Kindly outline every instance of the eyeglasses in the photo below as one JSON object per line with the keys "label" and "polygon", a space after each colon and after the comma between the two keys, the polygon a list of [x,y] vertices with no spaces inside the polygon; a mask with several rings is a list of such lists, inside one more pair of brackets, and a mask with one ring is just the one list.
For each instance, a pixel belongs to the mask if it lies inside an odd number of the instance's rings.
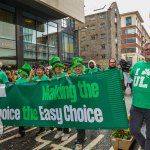
{"label": "eyeglasses", "polygon": [[143,51],[150,51],[150,49],[146,49]]}

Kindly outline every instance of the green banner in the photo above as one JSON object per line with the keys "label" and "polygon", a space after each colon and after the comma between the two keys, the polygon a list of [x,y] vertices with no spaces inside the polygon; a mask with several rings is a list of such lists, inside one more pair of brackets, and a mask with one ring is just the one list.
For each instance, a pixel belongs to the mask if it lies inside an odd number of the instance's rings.
{"label": "green banner", "polygon": [[74,127],[80,129],[111,129],[128,128],[127,114],[125,107],[125,103],[123,99],[123,94],[119,70],[110,70],[92,74],[86,74],[81,76],[75,77],[62,78],[58,80],[50,81],[37,82],[17,84],[10,84],[0,90],[7,96],[5,97],[0,97],[0,117],[4,125],[9,126],[30,126],[53,127],[72,128]]}

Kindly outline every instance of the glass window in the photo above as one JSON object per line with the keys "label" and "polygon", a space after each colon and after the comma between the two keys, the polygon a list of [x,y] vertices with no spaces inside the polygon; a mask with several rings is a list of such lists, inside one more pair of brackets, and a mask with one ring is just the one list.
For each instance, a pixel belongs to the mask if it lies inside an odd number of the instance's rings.
{"label": "glass window", "polygon": [[136,32],[136,28],[129,28],[131,29],[126,29],[126,34],[135,34]]}
{"label": "glass window", "polygon": [[57,31],[58,33],[57,24],[53,22],[49,22],[48,25],[48,43],[47,43],[49,48],[49,52],[50,58],[58,55],[58,36]]}
{"label": "glass window", "polygon": [[36,22],[35,20],[30,18],[24,17],[23,20],[23,42],[24,54],[24,58],[32,59],[36,59]]}
{"label": "glass window", "polygon": [[127,48],[127,53],[135,53],[136,52],[136,48]]}
{"label": "glass window", "polygon": [[48,40],[47,22],[44,20],[40,18],[38,18],[38,20],[36,22],[36,26],[37,36],[36,34],[37,38],[36,36],[37,48],[37,59],[40,60],[48,60],[48,44],[47,46]]}
{"label": "glass window", "polygon": [[103,54],[101,56],[103,59],[107,57],[105,56],[107,55]]}
{"label": "glass window", "polygon": [[102,39],[105,38],[106,34],[104,33],[100,35],[101,40]]}
{"label": "glass window", "polygon": [[132,57],[127,57],[128,62],[132,65]]}
{"label": "glass window", "polygon": [[132,18],[130,17],[126,17],[126,26],[132,25]]}
{"label": "glass window", "polygon": [[100,26],[100,28],[105,28],[105,23],[101,23]]}
{"label": "glass window", "polygon": [[4,65],[16,65],[16,60],[12,60],[0,59],[0,61],[2,61]]}
{"label": "glass window", "polygon": [[3,59],[3,57],[10,59],[9,58],[13,59],[12,58],[12,57],[16,57],[16,37],[15,20],[15,13],[13,8],[5,6],[4,4],[4,8],[6,7],[6,10],[0,8],[0,58]]}
{"label": "glass window", "polygon": [[101,47],[101,49],[105,49],[105,44],[102,44]]}
{"label": "glass window", "polygon": [[127,40],[126,38],[126,43],[136,43],[136,38],[128,38]]}
{"label": "glass window", "polygon": [[68,17],[66,18],[65,18],[61,20],[62,26],[64,28],[68,27],[72,27],[73,28],[75,23],[74,20],[74,19]]}
{"label": "glass window", "polygon": [[100,19],[104,19],[105,18],[105,14],[101,13],[103,14],[100,14]]}
{"label": "glass window", "polygon": [[65,33],[63,33],[63,37],[62,41],[63,39],[62,45],[63,43],[63,60],[71,60],[73,56],[74,52],[73,47],[73,36]]}
{"label": "glass window", "polygon": [[96,39],[95,35],[91,35],[91,40],[95,40]]}

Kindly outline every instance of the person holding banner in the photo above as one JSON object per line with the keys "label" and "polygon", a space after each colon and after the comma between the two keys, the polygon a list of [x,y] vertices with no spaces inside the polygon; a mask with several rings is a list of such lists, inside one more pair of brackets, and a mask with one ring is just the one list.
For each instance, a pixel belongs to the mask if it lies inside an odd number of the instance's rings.
{"label": "person holding banner", "polygon": [[[31,67],[29,64],[24,64],[21,69],[18,69],[18,73],[20,74],[20,78],[16,81],[16,84],[24,83],[28,82],[28,76],[32,68]],[[16,133],[16,136],[15,137],[17,138],[26,136],[25,135],[25,127],[23,126],[19,126],[19,131],[17,135]]]}
{"label": "person holding banner", "polygon": [[[143,150],[150,150],[150,43],[146,43],[144,47],[143,54],[145,56],[145,60],[138,62],[134,65],[130,73],[130,77],[133,79],[132,94],[133,92],[132,102],[132,106],[130,112],[130,129],[131,133],[135,138],[140,145]],[[146,139],[141,132],[141,129],[142,127],[144,121],[146,125]]]}
{"label": "person holding banner", "polygon": [[[45,75],[45,67],[41,65],[39,65],[38,67],[37,65],[36,72],[36,76],[34,76],[35,74],[35,70],[33,70],[31,71],[28,79],[30,82],[33,81],[39,82],[42,81],[49,81],[49,77]],[[38,130],[37,136],[43,133],[44,131],[45,133],[45,128],[44,127],[40,127],[39,132]]]}
{"label": "person holding banner", "polygon": [[109,67],[104,70],[105,71],[113,69],[118,69],[120,73],[120,78],[122,83],[122,87],[124,91],[125,89],[124,80],[123,71],[117,68],[116,64],[116,60],[114,58],[110,58],[112,59],[109,59]]}
{"label": "person holding banner", "polygon": [[[60,58],[58,57],[53,57],[50,61],[51,66],[52,64],[52,69],[54,73],[53,77],[52,75],[52,80],[57,80],[55,79],[59,80],[59,79],[67,76],[67,74],[68,73],[64,72],[64,68],[65,66],[60,62]],[[63,128],[65,129],[59,128],[57,128],[57,132],[55,136],[54,135],[54,139],[59,139],[61,136],[61,141],[63,141],[67,140],[70,136],[69,132],[69,128]],[[62,137],[62,135],[64,131],[64,135]]]}
{"label": "person holding banner", "polygon": [[[74,70],[74,74],[73,72],[70,76],[80,76],[84,74],[84,69],[83,62],[81,61],[77,61],[82,59],[79,58],[77,57],[75,58],[74,59],[74,64],[72,66],[72,70]],[[85,140],[85,130],[83,129],[77,129],[77,141],[75,143],[75,150],[82,150],[83,148],[83,144]]]}
{"label": "person holding banner", "polygon": [[101,71],[97,66],[95,61],[94,60],[90,60],[88,63],[88,68],[87,73],[90,74],[97,73],[95,72]]}
{"label": "person holding banner", "polygon": [[0,84],[4,84],[8,82],[9,82],[6,74],[4,74],[6,73],[2,71],[2,67],[3,65],[1,61],[0,63]]}

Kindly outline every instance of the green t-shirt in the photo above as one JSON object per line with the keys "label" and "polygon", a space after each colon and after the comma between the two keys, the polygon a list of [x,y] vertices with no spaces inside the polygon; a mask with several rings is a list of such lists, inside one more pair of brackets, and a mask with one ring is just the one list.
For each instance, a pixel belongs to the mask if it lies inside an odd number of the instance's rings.
{"label": "green t-shirt", "polygon": [[76,75],[75,73],[71,73],[70,76],[80,76],[85,74],[86,73],[79,74],[81,75]]}
{"label": "green t-shirt", "polygon": [[100,69],[96,67],[97,68],[92,69],[88,69],[87,73],[90,74],[97,73],[95,72],[102,71],[101,69],[100,71]]}
{"label": "green t-shirt", "polygon": [[33,81],[38,81],[36,80],[45,81],[49,80],[49,77],[45,75],[40,78],[39,76],[37,76],[33,77],[32,80]]}
{"label": "green t-shirt", "polygon": [[133,80],[133,87],[132,91],[133,95],[132,101],[132,105],[140,108],[150,109],[150,63],[143,61],[139,61],[141,62],[136,63],[132,69],[130,73],[131,80],[132,78]]}
{"label": "green t-shirt", "polygon": [[5,74],[6,73],[1,70],[0,71],[0,84],[3,84],[9,82],[8,79],[7,75]]}
{"label": "green t-shirt", "polygon": [[24,83],[28,82],[28,78],[21,78],[21,77],[15,82],[18,83]]}
{"label": "green t-shirt", "polygon": [[58,75],[54,74],[52,77],[52,80],[54,80],[58,78],[62,78],[66,76],[68,74],[65,72],[61,73],[63,74]]}
{"label": "green t-shirt", "polygon": [[[119,68],[114,68],[112,69],[116,69],[120,72],[120,76],[121,80],[124,80],[123,71],[118,69]],[[103,71],[112,70],[108,68],[107,68]]]}

